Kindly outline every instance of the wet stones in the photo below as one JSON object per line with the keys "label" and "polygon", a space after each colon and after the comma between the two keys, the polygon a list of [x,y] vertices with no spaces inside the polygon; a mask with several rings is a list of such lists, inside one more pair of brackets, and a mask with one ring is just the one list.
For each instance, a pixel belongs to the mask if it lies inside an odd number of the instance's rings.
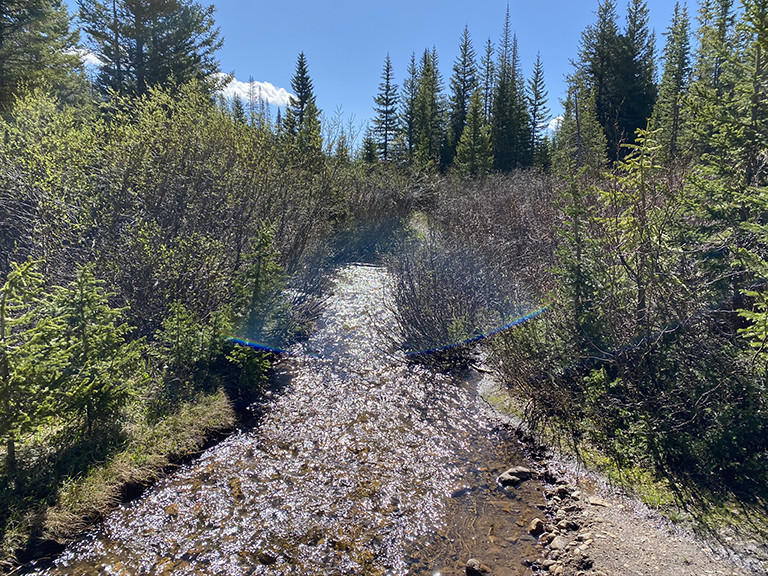
{"label": "wet stones", "polygon": [[517,486],[519,484],[532,478],[534,474],[531,469],[521,466],[515,466],[502,473],[497,479],[497,483],[504,488]]}
{"label": "wet stones", "polygon": [[531,522],[529,526],[528,531],[531,535],[537,538],[547,530],[544,523],[540,518],[534,518]]}
{"label": "wet stones", "polygon": [[491,571],[489,567],[485,565],[479,560],[475,558],[467,560],[466,567],[466,576],[487,576],[491,574]]}
{"label": "wet stones", "polygon": [[[558,576],[577,574],[586,574],[593,566],[593,561],[589,556],[595,535],[584,526],[583,511],[591,506],[611,506],[608,502],[597,498],[584,496],[578,489],[561,479],[557,479],[543,490],[547,503],[545,510],[547,515],[546,519],[534,518],[528,528],[528,532],[537,539],[542,551],[542,558],[532,562],[532,567],[540,572]],[[546,470],[540,477],[554,479],[554,474]]]}

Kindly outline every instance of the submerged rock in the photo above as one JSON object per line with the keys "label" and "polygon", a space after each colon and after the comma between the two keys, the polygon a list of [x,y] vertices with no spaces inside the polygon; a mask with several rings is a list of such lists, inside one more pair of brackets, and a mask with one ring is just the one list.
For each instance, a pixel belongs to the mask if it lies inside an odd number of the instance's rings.
{"label": "submerged rock", "polygon": [[466,576],[479,576],[491,574],[490,568],[482,563],[479,559],[472,558],[467,561],[466,566]]}
{"label": "submerged rock", "polygon": [[497,478],[497,482],[503,487],[512,486],[516,486],[522,482],[529,480],[533,476],[533,472],[531,469],[521,466],[516,466],[509,469]]}
{"label": "submerged rock", "polygon": [[544,533],[545,529],[545,526],[542,520],[538,518],[534,518],[531,522],[528,529],[529,533],[535,537],[537,537]]}

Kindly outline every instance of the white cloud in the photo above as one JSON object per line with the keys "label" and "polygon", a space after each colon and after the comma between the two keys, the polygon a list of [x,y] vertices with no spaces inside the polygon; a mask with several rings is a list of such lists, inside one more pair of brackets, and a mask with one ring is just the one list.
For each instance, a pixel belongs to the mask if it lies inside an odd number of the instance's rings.
{"label": "white cloud", "polygon": [[[291,94],[283,88],[279,88],[268,82],[263,82],[253,81],[254,96],[258,101],[259,97],[272,106],[277,106],[283,108],[288,105]],[[246,103],[249,99],[249,95],[251,88],[250,83],[233,79],[224,89],[222,93],[225,98],[229,99],[233,98],[236,93]]]}
{"label": "white cloud", "polygon": [[550,121],[548,126],[547,129],[550,133],[552,133],[556,132],[559,128],[563,120],[563,116],[561,115],[554,118]]}
{"label": "white cloud", "polygon": [[67,53],[72,54],[79,56],[81,61],[86,67],[91,68],[95,68],[100,66],[102,62],[97,55],[90,51],[86,49],[81,48],[77,48]]}

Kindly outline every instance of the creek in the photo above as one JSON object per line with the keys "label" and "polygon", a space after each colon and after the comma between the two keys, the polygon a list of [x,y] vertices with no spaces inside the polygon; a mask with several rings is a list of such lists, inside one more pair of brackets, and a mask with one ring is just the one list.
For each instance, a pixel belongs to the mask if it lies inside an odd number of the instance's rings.
{"label": "creek", "polygon": [[530,481],[507,493],[496,484],[496,477],[509,466],[525,463],[513,434],[478,394],[478,373],[449,376],[407,362],[402,354],[391,351],[392,314],[385,305],[386,273],[382,268],[354,265],[338,270],[332,294],[312,336],[278,364],[275,384],[255,425],[237,432],[135,499],[114,511],[97,527],[73,544],[50,566],[31,572],[36,574],[185,575],[426,575],[457,576],[465,573],[466,560],[475,556],[491,567],[495,576],[516,576],[531,572],[520,561],[537,555],[527,525],[544,502],[539,484]]}

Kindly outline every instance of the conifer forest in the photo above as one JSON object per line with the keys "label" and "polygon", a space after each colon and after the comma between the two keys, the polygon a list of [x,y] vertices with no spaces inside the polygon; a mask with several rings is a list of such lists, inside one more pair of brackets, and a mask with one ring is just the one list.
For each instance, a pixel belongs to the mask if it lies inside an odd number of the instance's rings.
{"label": "conifer forest", "polygon": [[[371,97],[371,121],[358,129],[317,107],[310,52],[297,54],[287,107],[272,107],[253,90],[248,98],[221,96],[229,80],[216,57],[223,42],[213,8],[194,0],[77,0],[75,21],[61,0],[0,0],[0,569],[10,571],[77,536],[113,509],[253,416],[285,351],[312,334],[338,267],[358,261],[387,268],[395,325],[389,339],[413,364],[452,373],[480,363],[501,383],[532,438],[569,453],[629,491],[664,493],[654,502],[663,513],[678,509],[704,523],[728,523],[737,507],[768,541],[768,2],[764,0],[700,0],[696,13],[677,2],[664,32],[654,36],[645,0],[628,0],[624,19],[615,0],[595,0],[594,18],[573,50],[561,117],[544,81],[545,61],[522,62],[511,9],[499,15],[498,37],[479,40],[465,27],[452,54],[416,50],[405,63],[383,58],[378,89]],[[85,51],[98,59],[98,65],[84,64]]]}

